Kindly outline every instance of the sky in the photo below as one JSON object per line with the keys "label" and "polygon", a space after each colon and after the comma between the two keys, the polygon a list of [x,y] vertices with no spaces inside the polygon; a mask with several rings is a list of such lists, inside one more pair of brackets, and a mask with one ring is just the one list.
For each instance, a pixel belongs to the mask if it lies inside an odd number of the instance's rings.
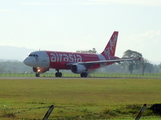
{"label": "sky", "polygon": [[0,46],[9,46],[24,47],[29,49],[42,50],[65,51],[69,51],[74,52],[77,50],[88,50],[96,47],[97,52],[101,53],[106,45],[111,36],[114,31],[119,31],[119,33],[116,51],[116,56],[122,57],[124,52],[129,49],[142,53],[143,57],[151,61],[161,62],[161,53],[160,55],[161,47],[161,0],[0,0]]}

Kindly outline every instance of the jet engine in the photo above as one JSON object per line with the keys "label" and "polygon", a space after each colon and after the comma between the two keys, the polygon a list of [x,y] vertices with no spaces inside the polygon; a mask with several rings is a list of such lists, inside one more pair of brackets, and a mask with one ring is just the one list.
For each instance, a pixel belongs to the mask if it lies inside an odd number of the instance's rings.
{"label": "jet engine", "polygon": [[74,74],[75,73],[79,74],[87,71],[86,67],[83,65],[77,64],[75,64],[71,66],[71,70]]}
{"label": "jet engine", "polygon": [[49,68],[37,68],[33,67],[33,71],[36,73],[43,73],[49,70]]}

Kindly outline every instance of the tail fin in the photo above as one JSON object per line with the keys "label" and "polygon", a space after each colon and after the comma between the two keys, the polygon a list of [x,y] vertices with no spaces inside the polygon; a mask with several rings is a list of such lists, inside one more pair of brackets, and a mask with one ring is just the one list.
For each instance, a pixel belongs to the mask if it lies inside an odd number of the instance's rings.
{"label": "tail fin", "polygon": [[114,31],[111,37],[104,50],[101,54],[104,56],[114,56],[115,54],[116,45],[118,36],[118,31]]}

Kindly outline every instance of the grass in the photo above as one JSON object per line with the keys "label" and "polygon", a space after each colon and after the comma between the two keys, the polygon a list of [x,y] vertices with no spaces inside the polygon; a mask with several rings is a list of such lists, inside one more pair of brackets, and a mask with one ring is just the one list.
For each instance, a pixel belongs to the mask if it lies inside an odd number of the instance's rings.
{"label": "grass", "polygon": [[[132,74],[126,73],[128,74],[122,73],[102,73],[96,72],[98,73],[93,73],[89,74],[89,77],[126,77],[124,78],[129,77],[135,77],[148,78],[146,77],[151,78],[155,78],[153,77],[157,78],[161,78],[161,74],[159,73],[145,73],[144,75],[140,74]],[[0,77],[35,77],[35,73],[0,73]],[[64,71],[63,76],[64,77],[80,77],[80,76],[79,74],[69,73],[65,73]],[[42,77],[55,77],[55,73],[46,73],[48,72],[41,74]]]}
{"label": "grass", "polygon": [[[30,80],[0,80],[0,120],[23,120],[21,119],[30,120],[34,120],[42,119],[51,104],[56,106],[49,119],[104,119],[113,118],[112,120],[116,119],[121,119],[125,118],[131,120],[135,117],[144,103],[148,104],[148,107],[155,103],[161,103],[161,89],[160,85],[161,83],[161,79],[98,79],[74,79],[66,79],[40,80],[36,79]],[[146,119],[146,117],[153,117],[149,120],[156,120],[159,118],[153,118],[155,115],[151,111],[147,109],[143,115]]]}

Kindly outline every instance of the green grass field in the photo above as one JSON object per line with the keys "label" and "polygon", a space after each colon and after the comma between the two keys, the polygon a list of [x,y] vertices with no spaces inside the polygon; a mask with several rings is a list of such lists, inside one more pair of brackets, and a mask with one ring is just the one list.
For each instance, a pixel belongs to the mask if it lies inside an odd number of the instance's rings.
{"label": "green grass field", "polygon": [[[149,77],[154,78],[154,77],[157,78],[161,78],[161,74],[159,73],[145,73],[144,75],[140,74],[136,74],[124,73],[101,73],[97,72],[95,73],[91,73],[90,72],[89,77],[137,77],[146,78],[144,77],[148,78],[146,77],[151,78]],[[0,77],[35,77],[35,73],[0,73]],[[63,76],[64,77],[80,77],[80,76],[79,74],[75,74],[70,72],[68,74],[67,72],[65,73],[64,71]],[[41,77],[55,77],[55,73],[46,73],[48,72],[41,74]]]}
{"label": "green grass field", "polygon": [[[52,79],[40,80],[36,79],[30,80],[0,80],[0,120],[37,120],[42,119],[48,109],[49,105],[54,105],[55,108],[50,116],[50,119],[93,119],[113,119],[111,120],[120,119],[133,120],[136,116],[143,104],[148,104],[148,108],[153,104],[161,102],[161,79],[125,79],[87,79]],[[148,109],[144,112],[143,117],[144,119],[153,120],[159,120],[161,117],[155,115]]]}

